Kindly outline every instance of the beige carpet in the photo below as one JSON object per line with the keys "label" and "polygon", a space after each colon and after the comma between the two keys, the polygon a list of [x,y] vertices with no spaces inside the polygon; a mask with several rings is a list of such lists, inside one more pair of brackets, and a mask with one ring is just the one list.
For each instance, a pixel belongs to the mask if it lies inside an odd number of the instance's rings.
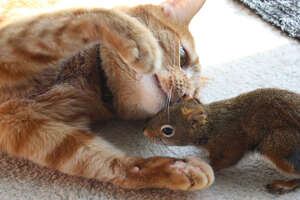
{"label": "beige carpet", "polygon": [[[230,0],[209,0],[204,7],[201,13],[197,15],[191,26],[192,31],[195,36],[199,53],[203,67],[203,75],[211,79],[207,86],[202,90],[202,101],[209,102],[230,97],[259,87],[276,87],[289,89],[300,93],[300,44],[282,34],[271,26],[261,20],[242,6]],[[126,199],[139,200],[165,199],[176,200],[190,199],[195,200],[267,200],[272,199],[295,200],[300,199],[300,190],[283,196],[274,196],[265,192],[264,185],[281,176],[265,162],[254,155],[244,159],[239,165],[216,174],[216,180],[212,187],[206,190],[194,192],[180,192],[157,189],[145,189],[140,191],[126,190],[114,187],[110,184],[65,175],[50,169],[42,168],[28,161],[16,159],[1,153],[0,158],[0,200],[9,200],[20,199],[24,200],[65,199],[83,199],[120,200]],[[105,137],[115,145],[131,154],[147,156],[156,155],[169,155],[179,157],[183,157],[190,154],[196,154],[200,156],[201,152],[191,147],[176,148],[166,147],[152,144],[145,139],[141,133],[142,122],[131,123],[125,122],[113,122],[104,127],[101,132],[106,131]]]}

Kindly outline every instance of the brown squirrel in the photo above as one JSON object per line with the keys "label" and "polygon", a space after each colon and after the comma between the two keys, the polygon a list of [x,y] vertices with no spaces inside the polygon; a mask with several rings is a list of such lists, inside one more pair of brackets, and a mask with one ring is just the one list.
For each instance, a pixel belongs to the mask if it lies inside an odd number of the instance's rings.
{"label": "brown squirrel", "polygon": [[[195,99],[189,98],[164,110],[159,113],[148,122],[144,130],[144,134],[154,142],[177,146],[192,145],[204,147],[209,153],[209,160],[210,164],[215,171],[232,166],[238,162],[248,152],[258,152],[273,163],[278,170],[295,175],[300,175],[300,95],[289,91],[277,89],[259,89],[254,91],[240,95],[230,99],[216,102],[205,105]],[[300,186],[300,178],[287,181],[279,180],[265,186],[270,193],[282,194],[293,190]]]}

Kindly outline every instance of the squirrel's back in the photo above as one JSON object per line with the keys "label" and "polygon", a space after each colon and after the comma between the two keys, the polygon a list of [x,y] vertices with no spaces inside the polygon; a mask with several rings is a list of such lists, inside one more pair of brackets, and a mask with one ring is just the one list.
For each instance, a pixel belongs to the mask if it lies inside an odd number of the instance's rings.
{"label": "squirrel's back", "polygon": [[236,100],[240,102],[244,101],[246,103],[251,105],[252,106],[256,106],[269,105],[273,107],[283,107],[287,109],[289,108],[292,110],[300,113],[300,94],[287,90],[271,88],[265,88],[263,89],[258,89],[241,95],[236,98]]}

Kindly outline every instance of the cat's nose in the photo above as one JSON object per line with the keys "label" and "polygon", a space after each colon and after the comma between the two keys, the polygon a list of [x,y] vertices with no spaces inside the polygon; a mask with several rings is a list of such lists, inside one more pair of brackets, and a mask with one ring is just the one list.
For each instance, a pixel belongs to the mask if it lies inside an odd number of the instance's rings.
{"label": "cat's nose", "polygon": [[185,99],[186,98],[190,97],[192,96],[188,93],[183,93],[182,95],[177,97],[176,99],[175,97],[171,100],[171,104],[175,104]]}
{"label": "cat's nose", "polygon": [[185,93],[182,97],[182,99],[189,98],[193,97],[188,93]]}

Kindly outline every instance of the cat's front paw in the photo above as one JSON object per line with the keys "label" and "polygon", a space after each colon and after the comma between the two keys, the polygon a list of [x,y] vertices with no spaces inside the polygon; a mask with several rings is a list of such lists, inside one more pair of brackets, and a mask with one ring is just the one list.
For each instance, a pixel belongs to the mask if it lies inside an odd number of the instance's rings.
{"label": "cat's front paw", "polygon": [[206,162],[195,157],[191,156],[185,159],[184,160],[184,161],[186,165],[184,166],[183,166],[186,171],[186,176],[189,176],[190,179],[193,183],[189,189],[190,190],[197,190],[204,189],[210,186],[214,181],[214,173],[212,167]]}
{"label": "cat's front paw", "polygon": [[136,189],[153,187],[160,188],[166,188],[174,190],[182,190],[186,191],[197,190],[203,189],[209,187],[214,181],[214,174],[212,168],[206,163],[196,158],[192,157],[185,159],[180,159],[161,157],[153,157],[146,159],[140,159],[134,162],[128,169],[125,177],[115,179],[114,183],[124,188]]}

